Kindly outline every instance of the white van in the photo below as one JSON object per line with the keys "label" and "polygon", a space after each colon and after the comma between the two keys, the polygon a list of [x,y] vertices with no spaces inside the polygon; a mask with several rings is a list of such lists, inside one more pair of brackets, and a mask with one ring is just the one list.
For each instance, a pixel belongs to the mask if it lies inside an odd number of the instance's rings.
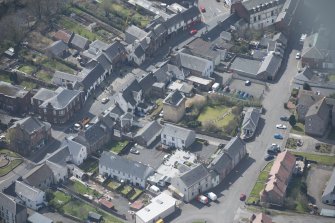
{"label": "white van", "polygon": [[207,195],[208,198],[213,201],[217,200],[217,195],[216,194],[212,192],[208,192]]}
{"label": "white van", "polygon": [[151,192],[158,193],[160,192],[160,190],[157,186],[153,185],[152,186],[151,185],[149,189]]}

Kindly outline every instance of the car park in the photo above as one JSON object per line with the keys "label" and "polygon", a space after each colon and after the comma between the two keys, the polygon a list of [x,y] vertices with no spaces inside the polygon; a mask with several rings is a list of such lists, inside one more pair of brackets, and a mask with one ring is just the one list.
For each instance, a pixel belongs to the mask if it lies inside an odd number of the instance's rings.
{"label": "car park", "polygon": [[281,134],[277,133],[278,134],[274,134],[274,138],[277,139],[283,139],[283,136]]}
{"label": "car park", "polygon": [[278,129],[287,129],[287,126],[282,124],[277,124],[276,127]]}
{"label": "car park", "polygon": [[130,148],[130,153],[138,155],[139,154],[141,153],[137,150],[133,148],[131,150]]}

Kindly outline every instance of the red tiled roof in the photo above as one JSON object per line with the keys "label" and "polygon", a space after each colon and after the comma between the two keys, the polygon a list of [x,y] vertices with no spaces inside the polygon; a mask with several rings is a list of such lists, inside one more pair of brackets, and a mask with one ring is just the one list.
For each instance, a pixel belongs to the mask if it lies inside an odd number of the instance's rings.
{"label": "red tiled roof", "polygon": [[143,200],[138,200],[134,202],[133,202],[130,207],[131,209],[136,210],[140,210],[144,205],[142,201]]}
{"label": "red tiled roof", "polygon": [[110,209],[114,207],[113,203],[103,198],[101,198],[100,200],[99,198],[99,203]]}
{"label": "red tiled roof", "polygon": [[66,43],[68,43],[70,39],[71,36],[72,35],[63,30],[58,30],[54,35],[53,37],[58,40],[62,40]]}
{"label": "red tiled roof", "polygon": [[263,213],[259,213],[261,214],[256,215],[256,218],[251,222],[254,223],[272,223],[272,222],[271,218]]}

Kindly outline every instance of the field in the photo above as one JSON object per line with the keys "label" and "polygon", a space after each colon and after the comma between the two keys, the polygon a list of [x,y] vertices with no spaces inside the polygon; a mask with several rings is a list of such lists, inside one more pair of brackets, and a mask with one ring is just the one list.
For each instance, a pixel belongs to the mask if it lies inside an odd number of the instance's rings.
{"label": "field", "polygon": [[234,115],[232,114],[231,113],[229,108],[225,106],[216,106],[214,107],[208,106],[204,108],[200,115],[199,115],[197,120],[201,122],[202,123],[211,122],[215,125],[220,128],[223,128],[227,126],[230,121],[234,119]]}

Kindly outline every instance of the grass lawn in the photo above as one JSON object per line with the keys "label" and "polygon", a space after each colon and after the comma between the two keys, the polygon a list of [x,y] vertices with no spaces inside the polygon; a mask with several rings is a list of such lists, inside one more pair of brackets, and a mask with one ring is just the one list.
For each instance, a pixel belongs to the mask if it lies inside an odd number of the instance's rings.
{"label": "grass lawn", "polygon": [[246,202],[248,204],[256,204],[259,202],[260,198],[260,192],[264,189],[265,185],[265,181],[266,182],[268,178],[268,174],[271,169],[273,162],[269,162],[260,173],[256,182]]}
{"label": "grass lawn", "polygon": [[11,83],[10,76],[6,74],[2,73],[0,73],[0,81],[2,81],[6,82]]}
{"label": "grass lawn", "polygon": [[36,69],[34,66],[30,65],[25,65],[21,66],[18,70],[27,74],[31,75]]}
{"label": "grass lawn", "polygon": [[26,90],[31,90],[37,88],[37,84],[29,81],[22,81],[20,84],[21,86],[26,88]]}
{"label": "grass lawn", "polygon": [[51,59],[47,59],[43,61],[42,62],[41,64],[46,67],[53,70],[58,70],[64,72],[71,73],[69,74],[73,74],[76,72],[73,69],[64,64],[59,62],[56,60]]}
{"label": "grass lawn", "polygon": [[111,189],[112,190],[116,190],[120,188],[121,184],[118,182],[111,180],[107,185],[107,187]]}
{"label": "grass lawn", "polygon": [[97,197],[101,197],[101,194],[96,191],[77,181],[72,181],[71,183],[73,188],[77,193],[82,195],[86,194],[91,195]]}
{"label": "grass lawn", "polygon": [[54,197],[49,203],[55,207],[57,209],[59,208],[70,201],[71,200],[71,196],[64,193],[60,191],[56,191],[53,193]]}
{"label": "grass lawn", "polygon": [[293,151],[291,151],[292,154],[302,156],[306,158],[308,160],[316,161],[319,164],[332,166],[335,165],[335,156],[333,155],[321,155],[309,153]]}
{"label": "grass lawn", "polygon": [[142,190],[135,188],[134,187],[135,193],[133,195],[128,198],[132,201],[133,201],[137,199],[143,192]]}
{"label": "grass lawn", "polygon": [[106,212],[99,210],[101,209],[96,209],[96,208],[86,203],[80,201],[76,199],[72,199],[72,200],[62,207],[62,209],[64,212],[65,213],[76,217],[82,220],[83,221],[87,219],[88,214],[90,211],[95,212],[102,215],[105,223],[122,223],[122,221],[111,215]]}
{"label": "grass lawn", "polygon": [[129,142],[127,141],[114,141],[108,145],[106,149],[107,150],[112,152],[116,154],[119,154],[123,149]]}
{"label": "grass lawn", "polygon": [[52,76],[45,71],[43,70],[41,70],[37,72],[36,75],[37,78],[44,81],[45,82],[50,83],[52,78]]}
{"label": "grass lawn", "polygon": [[0,169],[0,177],[1,177],[9,173],[10,172],[22,163],[24,161],[21,159],[16,159],[12,161],[6,166],[1,168]]}
{"label": "grass lawn", "polygon": [[335,82],[335,74],[330,74],[328,77],[329,81],[331,82]]}
{"label": "grass lawn", "polygon": [[231,114],[226,115],[223,119],[222,116],[223,115],[229,111],[229,108],[225,106],[216,106],[214,107],[208,106],[204,108],[200,115],[199,115],[197,120],[203,123],[211,121],[213,121],[216,126],[220,127],[224,127],[228,125],[229,121],[233,120],[234,116]]}
{"label": "grass lawn", "polygon": [[156,116],[162,111],[163,107],[163,99],[157,99],[156,102],[157,108],[152,111],[150,115],[151,117],[155,117]]}
{"label": "grass lawn", "polygon": [[98,170],[98,160],[94,159],[90,157],[90,158],[87,159],[78,167],[82,170],[86,172],[94,173],[95,172]]}
{"label": "grass lawn", "polygon": [[295,123],[297,124],[293,127],[292,127],[290,132],[295,134],[304,135],[305,135],[304,128],[305,130],[305,127],[303,123]]}
{"label": "grass lawn", "polygon": [[66,29],[76,33],[90,40],[91,41],[98,39],[102,40],[102,38],[98,35],[90,31],[83,26],[76,22],[75,22],[68,18],[63,16],[59,19],[58,24],[62,27]]}
{"label": "grass lawn", "polygon": [[17,158],[20,158],[20,156],[16,153],[12,151],[5,149],[0,149],[0,153],[3,154],[7,154],[9,156]]}
{"label": "grass lawn", "polygon": [[127,196],[130,192],[132,189],[132,187],[128,185],[125,185],[120,191],[121,194],[125,196]]}

